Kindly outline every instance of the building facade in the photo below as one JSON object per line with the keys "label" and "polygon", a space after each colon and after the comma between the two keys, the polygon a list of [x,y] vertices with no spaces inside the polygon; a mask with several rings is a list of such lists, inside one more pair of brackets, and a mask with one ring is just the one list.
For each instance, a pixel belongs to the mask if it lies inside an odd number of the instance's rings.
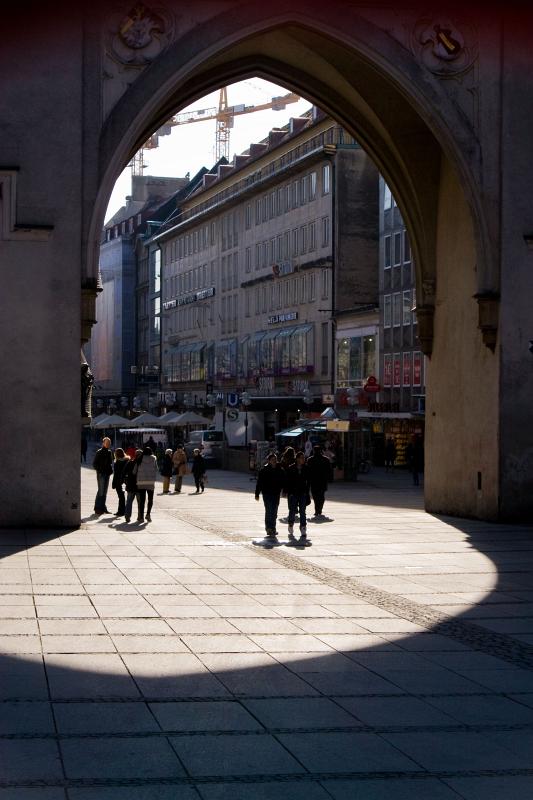
{"label": "building facade", "polygon": [[[370,300],[377,304],[378,288],[377,276],[378,174],[360,147],[337,125],[314,108],[306,116],[291,120],[287,127],[271,131],[267,139],[251,145],[249,151],[203,177],[203,186],[188,198],[177,221],[153,238],[162,251],[162,399],[203,407],[210,392],[234,399],[245,389],[252,397],[251,410],[264,411],[266,436],[291,423],[305,408],[319,410],[334,400],[335,315],[336,299],[348,308]],[[361,220],[353,224],[362,207],[373,208],[373,229]],[[353,180],[345,179],[350,170]]]}

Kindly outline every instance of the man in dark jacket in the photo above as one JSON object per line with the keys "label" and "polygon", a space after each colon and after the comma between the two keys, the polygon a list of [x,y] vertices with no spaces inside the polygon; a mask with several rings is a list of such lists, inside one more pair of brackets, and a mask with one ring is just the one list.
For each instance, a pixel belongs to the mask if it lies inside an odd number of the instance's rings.
{"label": "man in dark jacket", "polygon": [[262,493],[265,510],[265,528],[268,537],[273,538],[277,535],[276,526],[277,515],[281,493],[285,484],[285,475],[284,471],[278,462],[277,457],[275,453],[270,453],[267,458],[267,463],[259,472],[255,492],[255,498],[258,502]]}
{"label": "man in dark jacket", "polygon": [[110,447],[112,442],[107,436],[102,441],[102,447],[96,452],[93,462],[93,467],[97,474],[97,494],[95,500],[94,512],[97,514],[110,513],[106,507],[106,501],[107,493],[110,477],[113,472],[113,455]]}
{"label": "man in dark jacket", "polygon": [[331,474],[331,463],[327,457],[323,455],[320,445],[313,446],[313,455],[308,458],[307,463],[311,493],[313,498],[315,511],[314,518],[316,519],[325,518],[322,512],[326,493]]}
{"label": "man in dark jacket", "polygon": [[295,539],[293,535],[295,518],[297,511],[299,514],[301,539],[306,540],[306,508],[309,498],[310,483],[309,470],[305,462],[305,454],[300,450],[295,457],[295,462],[289,466],[286,472],[286,490],[288,498],[289,511],[288,522],[288,531],[290,539]]}

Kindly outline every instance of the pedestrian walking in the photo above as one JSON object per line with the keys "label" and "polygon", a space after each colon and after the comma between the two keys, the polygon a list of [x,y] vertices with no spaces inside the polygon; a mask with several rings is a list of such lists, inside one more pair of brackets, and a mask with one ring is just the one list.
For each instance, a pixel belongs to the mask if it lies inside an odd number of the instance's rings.
{"label": "pedestrian walking", "polygon": [[405,452],[406,459],[413,478],[413,485],[418,486],[420,472],[423,472],[424,466],[424,449],[421,434],[415,434],[412,438],[411,442],[407,445]]}
{"label": "pedestrian walking", "polygon": [[134,454],[134,458],[129,460],[125,468],[124,476],[125,480],[126,497],[125,510],[125,519],[126,523],[129,523],[131,519],[133,504],[134,499],[137,497],[137,474],[139,461],[143,456],[143,452],[141,449],[137,449]]}
{"label": "pedestrian walking", "polygon": [[313,450],[313,445],[312,441],[310,437],[308,437],[305,443],[304,449],[304,453],[307,460],[312,454]]}
{"label": "pedestrian walking", "polygon": [[170,480],[173,473],[172,450],[170,449],[166,449],[162,459],[162,463],[160,471],[163,478],[163,494],[169,494]]}
{"label": "pedestrian walking", "polygon": [[196,489],[195,494],[202,492],[204,493],[206,473],[205,461],[199,449],[195,448],[193,452],[193,457],[191,469],[194,478]]}
{"label": "pedestrian walking", "polygon": [[[281,466],[286,472],[291,465],[295,463],[295,449],[291,446],[287,446],[283,452],[280,461]],[[283,518],[279,518],[281,522],[288,522],[288,513],[287,516]],[[286,492],[287,491],[283,491],[283,496],[287,496],[287,502],[288,500],[288,496]],[[288,506],[288,512],[290,510]]]}
{"label": "pedestrian walking", "polygon": [[313,446],[313,455],[308,458],[307,463],[311,493],[314,503],[314,518],[319,519],[324,518],[324,514],[322,513],[325,500],[325,496],[331,476],[332,466],[328,458],[323,455],[320,445]]}
{"label": "pedestrian walking", "polygon": [[113,474],[112,487],[116,491],[118,499],[118,509],[114,516],[124,516],[125,512],[125,495],[123,487],[125,480],[125,470],[130,460],[128,456],[126,456],[122,448],[116,448],[114,455]]}
{"label": "pedestrian walking", "polygon": [[296,513],[299,513],[300,540],[305,540],[307,532],[306,523],[306,507],[310,501],[309,490],[310,492],[310,482],[309,469],[306,464],[304,452],[300,451],[295,454],[295,462],[289,466],[286,472],[286,489],[289,507],[288,526],[289,539],[294,539],[294,526]]}
{"label": "pedestrian walking", "polygon": [[137,488],[138,510],[138,522],[144,522],[144,510],[146,500],[146,521],[151,522],[151,511],[153,504],[154,491],[157,472],[157,461],[155,455],[153,455],[151,447],[145,446],[137,464]]}
{"label": "pedestrian walking", "polygon": [[178,444],[172,457],[173,473],[176,476],[174,490],[177,493],[181,493],[183,477],[187,472],[187,456],[184,448],[182,444]]}
{"label": "pedestrian walking", "polygon": [[384,450],[385,472],[394,471],[394,467],[397,454],[394,438],[391,435],[386,441]]}
{"label": "pedestrian walking", "polygon": [[110,477],[113,472],[113,454],[110,449],[111,445],[111,439],[105,436],[102,441],[102,447],[97,450],[93,460],[93,467],[97,474],[97,491],[94,509],[95,514],[110,513],[106,506],[107,493],[109,484]]}
{"label": "pedestrian walking", "polygon": [[262,493],[265,510],[265,528],[267,537],[272,538],[277,537],[276,524],[277,515],[281,493],[285,486],[285,474],[283,469],[279,463],[275,453],[269,453],[266,464],[259,472],[256,485],[255,494],[255,498],[258,502]]}

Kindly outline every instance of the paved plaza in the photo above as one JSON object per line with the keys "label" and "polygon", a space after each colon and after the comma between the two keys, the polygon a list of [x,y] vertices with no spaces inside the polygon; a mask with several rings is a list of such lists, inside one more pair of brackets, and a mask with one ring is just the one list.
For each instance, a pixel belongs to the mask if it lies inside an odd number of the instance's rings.
{"label": "paved plaza", "polygon": [[[182,494],[163,496],[157,486],[152,523],[129,523],[112,515],[94,516],[95,473],[83,467],[83,525],[80,530],[2,531],[0,541],[0,800],[400,800],[532,800],[533,791],[533,528],[431,516],[422,511],[422,494],[405,473],[363,475],[357,484],[333,483],[326,498],[326,521],[309,523],[309,546],[289,546],[286,524],[279,523],[279,542],[271,548],[263,540],[263,506],[253,499],[254,484],[243,474],[211,470],[205,494],[196,495],[188,476]],[[115,492],[109,491],[108,509],[116,511]]]}

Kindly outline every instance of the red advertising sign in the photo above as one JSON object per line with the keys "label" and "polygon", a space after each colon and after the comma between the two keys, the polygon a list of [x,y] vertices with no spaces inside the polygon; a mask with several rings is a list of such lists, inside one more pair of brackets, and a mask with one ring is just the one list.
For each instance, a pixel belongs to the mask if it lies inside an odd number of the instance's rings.
{"label": "red advertising sign", "polygon": [[371,393],[376,393],[380,391],[381,387],[377,380],[375,376],[369,376],[366,382],[363,387],[366,392]]}
{"label": "red advertising sign", "polygon": [[384,354],[384,363],[383,382],[385,387],[390,387],[392,383],[392,354]]}
{"label": "red advertising sign", "polygon": [[396,387],[401,385],[401,361],[399,353],[395,353],[393,357],[393,385]]}
{"label": "red advertising sign", "polygon": [[421,386],[422,360],[422,352],[413,352],[413,386]]}
{"label": "red advertising sign", "polygon": [[403,386],[411,386],[411,352],[403,352]]}

